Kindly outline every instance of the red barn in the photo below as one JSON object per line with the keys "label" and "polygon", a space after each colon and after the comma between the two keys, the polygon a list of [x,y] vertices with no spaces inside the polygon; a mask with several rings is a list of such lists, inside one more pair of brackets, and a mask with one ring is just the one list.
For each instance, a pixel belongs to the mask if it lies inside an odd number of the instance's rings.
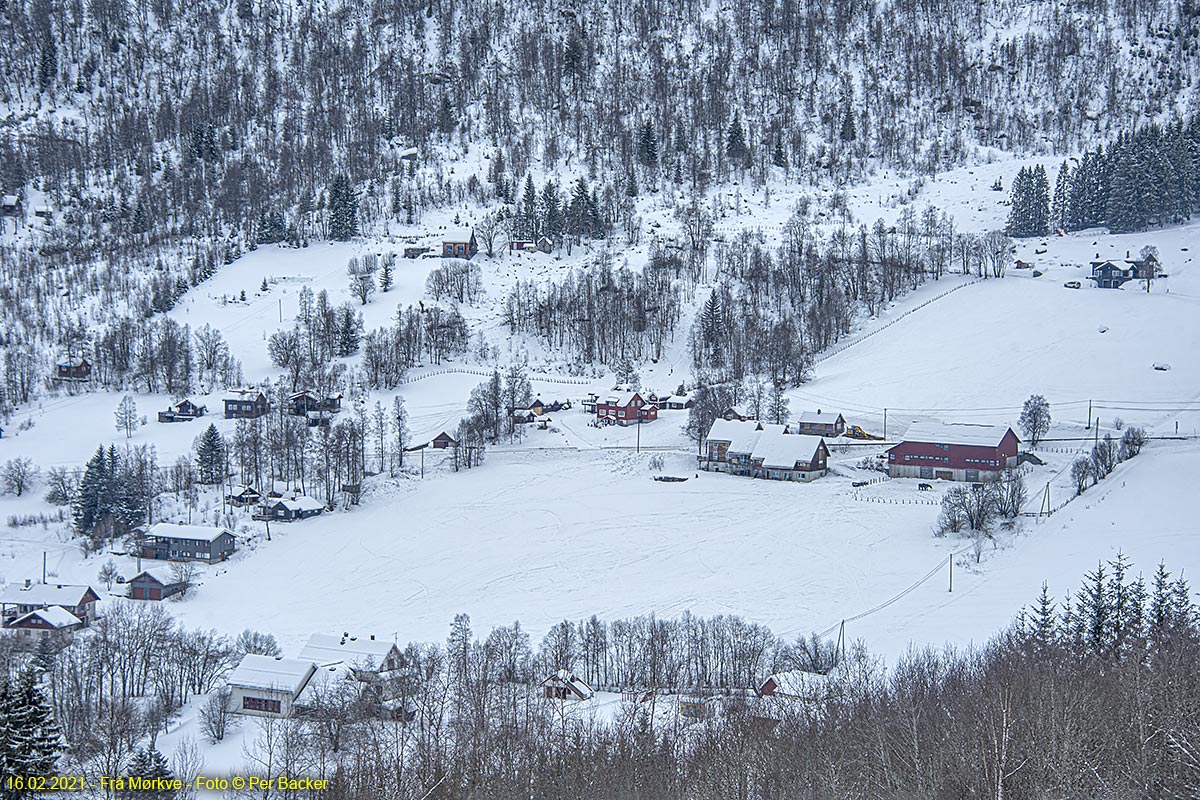
{"label": "red barn", "polygon": [[1011,427],[1001,426],[963,424],[918,423],[911,426],[901,442],[888,450],[888,466],[890,476],[975,482],[984,478],[997,475],[1005,469],[1016,466],[1019,440]]}
{"label": "red barn", "polygon": [[650,403],[638,392],[625,392],[608,397],[605,401],[596,403],[596,415],[598,419],[610,419],[623,426],[638,422],[649,422],[657,419],[658,407]]}

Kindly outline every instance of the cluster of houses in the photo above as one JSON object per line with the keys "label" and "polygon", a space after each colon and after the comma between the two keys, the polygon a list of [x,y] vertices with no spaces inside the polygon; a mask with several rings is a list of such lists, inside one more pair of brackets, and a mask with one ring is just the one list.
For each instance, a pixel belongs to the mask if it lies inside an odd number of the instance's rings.
{"label": "cluster of houses", "polygon": [[319,515],[326,510],[326,505],[309,496],[294,492],[287,495],[274,491],[268,492],[265,496],[255,488],[243,485],[235,485],[225,499],[232,507],[247,508],[257,508],[256,519],[279,521],[296,521]]}
{"label": "cluster of houses", "polygon": [[829,451],[823,436],[794,432],[792,425],[782,425],[732,418],[715,420],[706,436],[703,451],[698,458],[700,469],[758,478],[788,481],[808,481],[825,476],[828,472]]}
{"label": "cluster of houses", "polygon": [[693,401],[686,395],[658,394],[652,391],[626,391],[612,393],[606,396],[591,392],[580,404],[584,413],[593,414],[598,422],[605,424],[617,424],[622,426],[651,422],[657,419],[660,410],[684,410],[692,407]]}
{"label": "cluster of houses", "polygon": [[[427,257],[453,258],[469,260],[479,253],[478,241],[474,229],[470,227],[456,227],[446,231],[441,238],[439,247],[435,249],[432,242],[423,245],[414,243],[403,248],[403,256],[408,259]],[[510,238],[508,242],[509,254],[537,252],[550,253],[554,246],[554,240],[546,235],[536,239]]]}
{"label": "cluster of houses", "polygon": [[571,400],[561,401],[556,400],[548,402],[543,401],[539,395],[528,407],[510,409],[510,414],[514,423],[521,424],[538,423],[543,429],[551,420],[547,415],[572,408]]}
{"label": "cluster of houses", "polygon": [[[773,480],[806,481],[827,475],[829,452],[826,440],[845,435],[848,426],[841,414],[820,411],[803,413],[786,425],[775,425],[754,420],[741,409],[732,406],[715,420],[706,436],[697,464],[704,470]],[[977,482],[995,477],[1019,464],[1019,439],[1010,426],[957,423],[921,422],[910,426],[902,440],[886,451],[886,465],[889,476],[934,480]]]}
{"label": "cluster of houses", "polygon": [[[412,705],[400,698],[392,679],[399,676],[406,663],[397,645],[374,637],[352,636],[347,632],[340,635],[313,634],[294,659],[255,654],[246,654],[226,682],[230,691],[229,709],[232,713],[264,717],[288,717],[304,714],[318,707],[326,692],[348,688],[356,694],[358,700],[369,702],[376,710],[393,718],[410,719],[413,713]],[[349,683],[339,687],[336,681]]]}
{"label": "cluster of houses", "polygon": [[[343,395],[340,391],[323,396],[309,390],[302,390],[288,395],[286,399],[286,412],[292,416],[305,418],[310,426],[328,425],[332,415],[341,411]],[[228,391],[223,399],[225,419],[254,419],[264,416],[271,408],[267,397],[261,390],[253,388],[238,388]]]}
{"label": "cluster of houses", "polygon": [[11,631],[30,645],[44,638],[58,638],[70,635],[72,631],[89,626],[96,618],[95,606],[100,596],[89,586],[77,585],[36,583],[26,580],[23,586],[7,587],[0,594],[0,625],[6,630]]}

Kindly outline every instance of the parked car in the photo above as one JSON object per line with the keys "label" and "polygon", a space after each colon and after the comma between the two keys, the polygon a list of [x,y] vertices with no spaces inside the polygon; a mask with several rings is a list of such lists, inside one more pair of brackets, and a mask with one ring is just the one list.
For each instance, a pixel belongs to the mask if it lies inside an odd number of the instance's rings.
{"label": "parked car", "polygon": [[1082,286],[1081,282],[1077,280],[1072,280],[1064,283],[1064,287],[1074,289],[1080,289]]}

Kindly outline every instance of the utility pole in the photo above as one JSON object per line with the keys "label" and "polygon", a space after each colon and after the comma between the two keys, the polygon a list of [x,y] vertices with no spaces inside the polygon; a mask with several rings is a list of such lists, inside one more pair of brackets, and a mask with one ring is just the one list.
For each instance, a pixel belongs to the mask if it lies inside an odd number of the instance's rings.
{"label": "utility pole", "polygon": [[42,583],[45,584],[46,583],[47,563],[47,554],[44,550],[43,555]]}
{"label": "utility pole", "polygon": [[883,414],[883,436],[885,441],[887,438],[887,413],[888,409],[884,407]]}
{"label": "utility pole", "polygon": [[1092,400],[1089,400],[1088,423],[1087,428],[1091,430],[1092,420]]}
{"label": "utility pole", "polygon": [[953,591],[953,557],[954,555],[952,551],[948,559],[949,567],[949,588],[948,590],[951,594]]}

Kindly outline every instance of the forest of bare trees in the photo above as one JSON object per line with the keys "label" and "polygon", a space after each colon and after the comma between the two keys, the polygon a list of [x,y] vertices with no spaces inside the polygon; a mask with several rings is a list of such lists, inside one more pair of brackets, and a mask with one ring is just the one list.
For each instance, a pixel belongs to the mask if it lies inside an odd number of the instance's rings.
{"label": "forest of bare trees", "polygon": [[[976,649],[913,648],[888,665],[859,643],[842,650],[815,637],[784,641],[762,626],[729,616],[565,621],[548,629],[538,645],[518,622],[477,637],[466,614],[456,616],[444,643],[412,643],[403,648],[404,667],[389,687],[409,713],[391,716],[358,692],[325,686],[297,717],[266,721],[245,736],[244,757],[248,771],[329,779],[328,798],[577,797],[729,798],[1094,797],[1192,797],[1200,788],[1200,718],[1197,713],[1200,622],[1188,583],[1161,565],[1146,579],[1120,554],[1086,574],[1076,591],[1056,600],[1044,588],[1007,629]],[[279,654],[271,636],[249,631],[234,639],[177,625],[163,606],[111,602],[89,634],[64,647],[41,646],[32,654],[0,638],[0,665],[10,677],[35,669],[63,737],[58,769],[87,775],[120,774],[140,763],[186,702],[206,693],[200,739],[212,741],[239,731],[237,716],[219,714],[222,682],[245,652]],[[612,714],[597,720],[541,695],[539,684],[559,669],[570,669],[595,689],[624,693]],[[788,670],[828,673],[806,699],[760,698],[753,691],[767,675]],[[177,748],[168,768],[185,778],[203,767],[204,740]],[[676,694],[710,698],[711,714],[685,718],[675,711]]]}

